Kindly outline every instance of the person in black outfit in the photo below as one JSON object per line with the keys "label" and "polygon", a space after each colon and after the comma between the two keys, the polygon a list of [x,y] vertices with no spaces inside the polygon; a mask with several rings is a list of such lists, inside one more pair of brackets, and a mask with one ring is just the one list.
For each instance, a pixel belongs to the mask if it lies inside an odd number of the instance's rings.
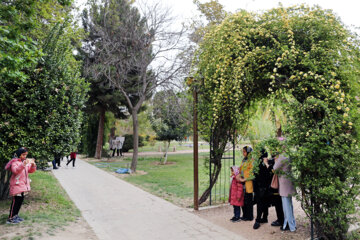
{"label": "person in black outfit", "polygon": [[[54,155],[54,160],[52,161],[53,169],[59,169],[57,168],[61,166],[60,165],[60,161],[61,157],[57,154]],[[58,167],[57,166],[55,165],[58,165]]]}
{"label": "person in black outfit", "polygon": [[[270,198],[269,198],[271,207],[272,206],[276,206],[275,207],[277,218],[277,220],[273,221],[271,224],[271,226],[276,226],[274,227],[283,226],[284,219],[284,215],[283,210],[281,197],[279,194],[279,193],[278,189],[274,189],[270,187],[269,190],[270,194]],[[274,161],[275,156],[272,156],[272,159],[270,159],[267,161],[268,169],[271,170],[271,180],[273,176],[273,167],[275,163],[275,159]]]}
{"label": "person in black outfit", "polygon": [[258,229],[260,227],[260,223],[268,223],[268,209],[270,201],[269,197],[270,193],[270,186],[272,178],[272,168],[268,163],[268,155],[264,148],[261,152],[260,163],[258,167],[258,171],[255,175],[254,188],[256,202],[257,206],[257,215],[256,220],[253,227],[254,229]]}

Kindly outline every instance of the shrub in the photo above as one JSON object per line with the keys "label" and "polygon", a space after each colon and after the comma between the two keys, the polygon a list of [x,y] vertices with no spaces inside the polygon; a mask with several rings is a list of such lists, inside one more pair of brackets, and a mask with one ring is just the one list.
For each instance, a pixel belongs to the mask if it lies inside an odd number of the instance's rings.
{"label": "shrub", "polygon": [[[123,152],[127,152],[131,149],[133,149],[133,135],[131,134],[126,134],[124,136],[125,138],[125,142],[124,142],[122,150]],[[144,145],[144,139],[143,137],[139,135],[139,147],[145,146]]]}

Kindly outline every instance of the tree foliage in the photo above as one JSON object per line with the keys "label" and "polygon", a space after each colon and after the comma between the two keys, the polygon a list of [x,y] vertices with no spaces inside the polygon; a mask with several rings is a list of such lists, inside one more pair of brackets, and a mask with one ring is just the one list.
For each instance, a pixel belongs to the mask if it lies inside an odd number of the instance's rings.
{"label": "tree foliage", "polygon": [[308,215],[313,215],[318,233],[328,239],[344,239],[358,202],[354,199],[359,195],[360,171],[358,140],[358,99],[356,95],[359,88],[359,40],[356,35],[352,34],[330,10],[324,10],[318,7],[301,6],[288,8],[279,7],[260,14],[249,13],[242,11],[227,17],[221,24],[206,35],[198,51],[194,85],[201,91],[200,100],[200,128],[214,138],[214,146],[217,152],[214,161],[221,167],[220,159],[226,144],[235,130],[244,130],[253,111],[248,107],[252,102],[267,98],[271,95],[283,102],[287,119],[285,130],[287,153],[291,159],[293,167],[293,178],[298,187],[303,206]]}
{"label": "tree foliage", "polygon": [[157,140],[164,141],[168,143],[166,150],[165,156],[164,163],[165,164],[167,160],[167,155],[168,149],[170,145],[170,141],[174,140],[178,141],[182,141],[189,131],[191,125],[189,121],[191,118],[186,114],[190,112],[191,103],[183,96],[181,96],[181,93],[176,94],[173,90],[165,90],[156,93],[152,102],[153,111],[150,117],[151,122],[153,130],[155,131],[157,136]]}
{"label": "tree foliage", "polygon": [[[58,5],[58,1],[29,1],[10,1],[1,5],[0,10],[1,21],[0,30],[1,34],[0,41],[0,109],[0,129],[1,133],[0,146],[0,165],[3,166],[12,156],[14,151],[21,146],[28,147],[30,155],[35,158],[40,166],[50,160],[56,154],[67,154],[76,147],[79,140],[79,129],[82,117],[81,111],[86,95],[86,85],[79,75],[79,63],[74,59],[72,42],[74,30],[70,27],[70,22],[66,19],[52,26],[51,31],[47,32],[46,38],[32,36],[35,27],[43,24],[36,19],[36,14],[41,5],[50,2]],[[8,175],[1,169],[0,188],[1,198],[6,197],[8,188]]]}
{"label": "tree foliage", "polygon": [[[126,107],[127,103],[122,92],[118,89],[103,75],[97,76],[96,78],[92,77],[92,71],[88,70],[94,68],[99,68],[99,64],[105,62],[101,58],[99,49],[102,49],[103,40],[102,35],[97,33],[97,28],[94,22],[100,24],[102,16],[93,15],[88,13],[94,11],[99,7],[95,4],[93,4],[90,10],[85,9],[82,14],[82,20],[86,36],[81,47],[78,50],[83,61],[83,75],[90,84],[89,98],[86,104],[85,110],[89,116],[88,120],[90,121],[87,125],[92,125],[91,120],[95,120],[89,115],[99,115],[97,131],[98,135],[96,144],[94,146],[92,141],[84,138],[83,143],[84,144],[88,143],[90,145],[84,146],[88,153],[91,157],[93,152],[92,148],[96,149],[95,157],[100,159],[103,143],[104,125],[107,120],[104,114],[108,111],[112,112],[117,119],[126,119],[125,111],[127,111]],[[123,8],[127,8],[127,4],[123,4]]]}
{"label": "tree foliage", "polygon": [[155,91],[156,88],[167,84],[172,80],[178,77],[177,75],[180,71],[182,62],[176,58],[169,59],[177,50],[183,31],[173,31],[166,29],[172,20],[168,10],[162,11],[161,5],[157,4],[151,6],[146,4],[136,8],[130,1],[124,0],[105,0],[101,1],[91,1],[91,7],[89,13],[89,27],[95,30],[92,32],[101,39],[92,46],[95,58],[94,59],[93,67],[88,69],[94,79],[107,78],[111,84],[121,92],[126,100],[126,103],[133,120],[133,134],[134,152],[131,167],[132,171],[136,171],[138,152],[138,114],[145,100],[149,99]]}

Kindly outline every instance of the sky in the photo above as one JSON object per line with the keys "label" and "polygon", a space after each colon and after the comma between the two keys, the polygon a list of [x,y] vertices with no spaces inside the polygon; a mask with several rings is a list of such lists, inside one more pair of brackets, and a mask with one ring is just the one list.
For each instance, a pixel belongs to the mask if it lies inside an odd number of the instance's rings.
{"label": "sky", "polygon": [[[311,6],[314,5],[320,5],[322,8],[331,9],[339,16],[346,25],[360,27],[360,16],[359,12],[360,6],[360,1],[356,0],[218,0],[224,6],[227,11],[234,12],[239,9],[244,9],[248,11],[261,11],[277,7],[281,3],[285,7],[297,4],[305,3]],[[164,5],[171,8],[173,14],[176,16],[179,23],[185,22],[194,16],[199,15],[195,5],[193,4],[193,0],[142,0],[148,2],[159,2]],[[87,0],[75,0],[78,6],[82,6]],[[207,0],[200,0],[200,2],[207,2]],[[358,29],[357,33],[360,33]]]}

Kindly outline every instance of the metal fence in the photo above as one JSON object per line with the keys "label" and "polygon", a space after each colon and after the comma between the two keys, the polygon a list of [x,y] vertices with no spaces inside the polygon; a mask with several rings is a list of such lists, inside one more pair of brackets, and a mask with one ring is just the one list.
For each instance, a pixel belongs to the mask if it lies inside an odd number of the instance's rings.
{"label": "metal fence", "polygon": [[[209,200],[209,205],[214,205],[218,204],[227,203],[228,201],[230,185],[230,176],[231,172],[230,168],[234,165],[240,166],[241,158],[238,151],[236,151],[236,143],[228,143],[224,153],[221,160],[221,170],[219,174],[218,178],[210,193]],[[209,166],[209,181],[211,181],[212,164],[215,164],[210,161]]]}

